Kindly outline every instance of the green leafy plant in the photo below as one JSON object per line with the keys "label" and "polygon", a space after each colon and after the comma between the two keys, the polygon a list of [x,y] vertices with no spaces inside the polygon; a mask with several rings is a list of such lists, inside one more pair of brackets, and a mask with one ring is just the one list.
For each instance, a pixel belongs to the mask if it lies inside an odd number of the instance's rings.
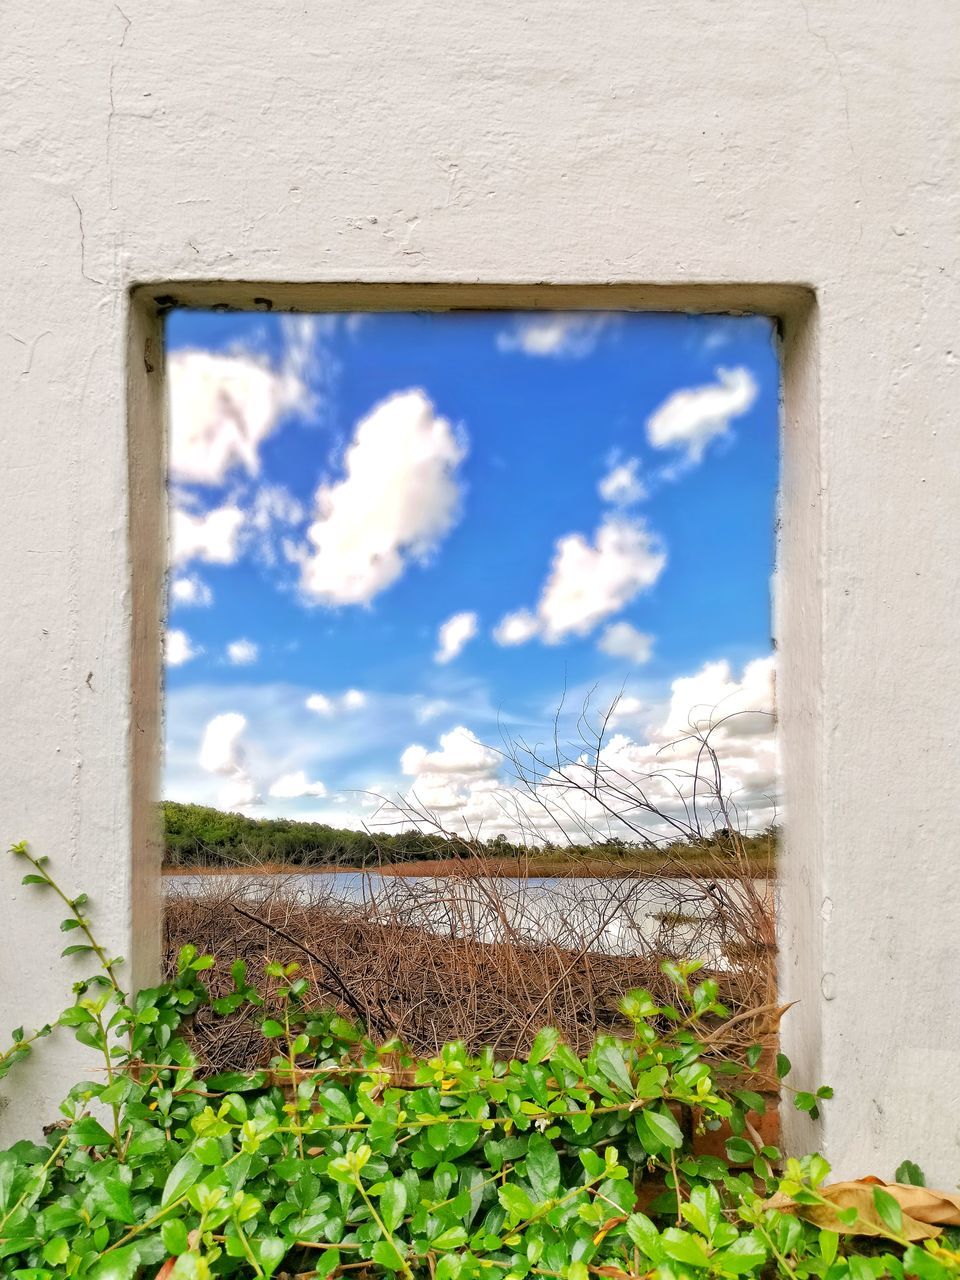
{"label": "green leafy plant", "polygon": [[[96,962],[59,1021],[102,1062],[94,1078],[73,1086],[45,1142],[21,1141],[0,1154],[0,1274],[34,1280],[63,1276],[102,1280],[204,1280],[216,1276],[402,1276],[406,1280],[519,1280],[531,1276],[571,1280],[784,1275],[842,1280],[914,1275],[929,1280],[960,1274],[960,1256],[939,1239],[918,1246],[905,1237],[895,1203],[875,1202],[883,1232],[872,1253],[768,1203],[777,1192],[801,1206],[822,1201],[827,1165],[820,1157],[788,1162],[782,1177],[780,1151],[759,1141],[748,1119],[765,1101],[739,1078],[738,1068],[709,1060],[709,1036],[726,1013],[711,979],[697,981],[697,964],[668,966],[676,1000],[662,1005],[640,990],[622,1002],[629,1036],[602,1036],[581,1058],[550,1028],[540,1031],[527,1058],[505,1062],[451,1043],[433,1057],[417,1060],[397,1041],[379,1044],[334,1012],[306,1008],[307,981],[293,963],[269,967],[279,989],[279,1015],[263,1018],[262,1032],[276,1050],[266,1070],[201,1078],[189,1041],[190,1019],[210,999],[202,978],[214,959],[184,947],[175,980],[129,996],[119,981],[120,964],[95,940],[85,898],[65,895],[42,860],[20,844],[13,851],[32,868],[24,879],[59,896],[69,911],[61,927],[76,938],[65,950]],[[232,966],[232,991],[211,1003],[224,1016],[260,1001],[240,960]],[[693,1153],[696,1130],[728,1125],[727,1160]],[[27,1054],[34,1038],[19,1032],[0,1062],[7,1068]]]}

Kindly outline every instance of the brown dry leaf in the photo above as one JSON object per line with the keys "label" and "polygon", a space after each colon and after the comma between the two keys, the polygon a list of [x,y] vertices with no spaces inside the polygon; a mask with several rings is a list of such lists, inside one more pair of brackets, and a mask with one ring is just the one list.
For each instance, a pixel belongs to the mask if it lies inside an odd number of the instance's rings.
{"label": "brown dry leaf", "polygon": [[[902,1236],[911,1241],[917,1241],[939,1235],[945,1225],[960,1226],[960,1195],[928,1188],[896,1183],[887,1183],[874,1176],[858,1180],[831,1184],[820,1188],[820,1193],[830,1204],[798,1204],[786,1195],[778,1194],[764,1203],[766,1207],[793,1214],[821,1228],[844,1234],[867,1236],[880,1236],[889,1234],[877,1212],[873,1199],[873,1187],[881,1187],[897,1201],[903,1214]],[[844,1226],[836,1212],[855,1207],[859,1215],[853,1227]]]}

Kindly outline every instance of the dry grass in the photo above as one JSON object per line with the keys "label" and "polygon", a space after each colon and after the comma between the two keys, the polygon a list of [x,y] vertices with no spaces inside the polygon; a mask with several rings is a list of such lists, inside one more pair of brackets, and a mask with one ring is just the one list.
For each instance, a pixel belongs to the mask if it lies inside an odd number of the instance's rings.
{"label": "dry grass", "polygon": [[[229,966],[238,957],[247,962],[249,978],[270,1003],[271,980],[264,975],[265,960],[298,961],[310,981],[313,1005],[337,1005],[346,1017],[361,1017],[375,1039],[398,1035],[417,1053],[430,1054],[448,1040],[464,1040],[471,1049],[489,1045],[502,1057],[525,1052],[538,1028],[555,1025],[574,1049],[584,1052],[598,1032],[621,1030],[617,1004],[625,991],[643,986],[659,999],[668,1000],[672,989],[659,968],[663,958],[704,954],[728,957],[717,977],[722,997],[739,1020],[717,1040],[718,1052],[737,1056],[745,1045],[770,1038],[774,982],[772,906],[769,894],[749,879],[678,884],[642,954],[616,955],[603,951],[604,913],[591,933],[571,920],[554,920],[555,942],[531,942],[520,935],[504,883],[467,869],[437,884],[428,903],[432,928],[409,923],[409,910],[383,900],[348,905],[327,891],[309,901],[299,900],[281,878],[246,879],[205,878],[193,895],[168,898],[165,924],[168,967],[174,965],[177,950],[188,942],[216,955],[219,964],[210,974],[215,995],[230,989]],[[227,1019],[202,1011],[193,1030],[194,1045],[207,1069],[263,1066],[272,1050],[256,1029],[261,1016],[242,1011]],[[609,914],[628,912],[646,883],[640,878],[611,884]],[[476,908],[464,910],[465,892],[469,903],[483,902],[483,929],[477,927]]]}

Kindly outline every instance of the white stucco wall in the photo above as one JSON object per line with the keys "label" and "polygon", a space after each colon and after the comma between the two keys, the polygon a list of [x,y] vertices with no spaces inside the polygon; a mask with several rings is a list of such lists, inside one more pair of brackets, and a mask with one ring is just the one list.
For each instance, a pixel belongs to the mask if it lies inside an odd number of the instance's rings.
{"label": "white stucco wall", "polygon": [[[818,1136],[791,1125],[795,1146],[819,1141],[843,1173],[888,1173],[907,1155],[948,1185],[960,1178],[960,1026],[955,1002],[960,906],[955,841],[959,826],[960,612],[956,583],[960,531],[957,351],[959,8],[946,0],[923,0],[906,14],[897,0],[627,0],[313,5],[267,0],[125,0],[64,7],[49,0],[10,0],[0,8],[1,456],[0,840],[28,837],[72,883],[91,892],[114,948],[132,958],[134,976],[149,977],[157,951],[156,854],[143,823],[155,765],[156,606],[161,562],[161,366],[149,294],[131,314],[128,290],[145,281],[178,298],[182,281],[225,281],[197,298],[345,304],[347,293],[283,295],[270,282],[619,283],[625,305],[766,305],[787,315],[784,535],[777,629],[782,649],[781,698],[792,820],[785,860],[784,997],[800,1001],[783,1025],[803,1085],[829,1081],[839,1094]],[[61,1008],[67,977],[53,958],[59,913],[25,890],[7,860],[0,863],[0,1027],[43,1020]],[[71,1068],[66,1049],[48,1041],[35,1065],[5,1082],[4,1140],[51,1113]],[[571,306],[605,294],[476,296]],[[714,284],[809,286],[815,307],[791,290],[710,292]],[[353,302],[408,305],[412,295],[372,293]]]}

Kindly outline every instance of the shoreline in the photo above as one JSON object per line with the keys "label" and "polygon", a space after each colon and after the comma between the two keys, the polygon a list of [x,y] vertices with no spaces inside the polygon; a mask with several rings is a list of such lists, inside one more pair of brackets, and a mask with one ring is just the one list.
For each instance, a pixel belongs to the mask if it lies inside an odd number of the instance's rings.
{"label": "shoreline", "polygon": [[620,865],[614,859],[585,859],[577,862],[551,858],[510,859],[485,858],[471,859],[446,858],[413,860],[401,863],[359,866],[339,865],[295,865],[271,863],[181,867],[162,867],[162,875],[172,878],[239,875],[264,876],[289,876],[355,874],[371,874],[386,877],[483,877],[509,879],[542,878],[644,879],[649,880],[717,878],[734,878],[745,870],[753,879],[773,879],[777,870],[772,863],[737,864],[733,858],[726,867],[719,858],[692,860],[683,863],[667,861],[658,866],[631,864],[625,859]]}

